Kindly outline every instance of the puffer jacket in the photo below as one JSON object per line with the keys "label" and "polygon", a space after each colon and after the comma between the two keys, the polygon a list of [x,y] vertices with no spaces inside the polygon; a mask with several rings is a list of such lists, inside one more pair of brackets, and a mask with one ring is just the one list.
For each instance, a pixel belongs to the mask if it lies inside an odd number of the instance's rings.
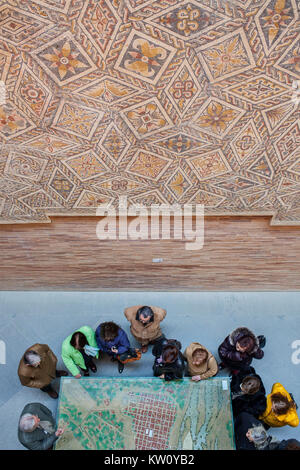
{"label": "puffer jacket", "polygon": [[[246,366],[250,366],[253,358],[262,359],[265,353],[260,349],[259,345],[259,341],[255,334],[249,329],[245,327],[240,327],[231,332],[225,339],[218,348],[218,352],[221,359],[224,363],[229,362],[236,363],[240,363]],[[236,350],[236,343],[246,336],[250,336],[254,341],[254,345],[251,351],[242,353]]]}
{"label": "puffer jacket", "polygon": [[[81,373],[77,366],[78,366],[82,369],[86,370],[86,367],[83,356],[80,351],[74,348],[70,343],[73,333],[67,337],[63,342],[62,347],[62,358],[65,365],[72,375],[75,376]],[[97,347],[94,330],[88,326],[84,326],[75,331],[83,333],[86,337],[89,345],[93,347]],[[96,356],[97,359],[99,357],[99,353]]]}
{"label": "puffer jacket", "polygon": [[101,333],[101,328],[102,324],[101,324],[97,327],[96,332],[96,341],[99,349],[104,352],[112,356],[114,354],[111,350],[112,347],[116,347],[117,350],[119,355],[125,353],[130,347],[129,339],[128,338],[124,330],[123,330],[119,327],[117,336],[111,341],[105,341],[102,334]]}
{"label": "puffer jacket", "polygon": [[[232,405],[233,415],[236,416],[242,412],[246,412],[252,415],[256,418],[265,411],[267,403],[266,394],[265,388],[263,384],[260,376],[256,374],[254,368],[251,367],[249,372],[244,371],[240,371],[238,374],[233,376],[231,381]],[[253,395],[245,394],[240,394],[241,390],[240,386],[244,378],[250,376],[257,377],[260,381],[260,387],[258,391]]]}
{"label": "puffer jacket", "polygon": [[[181,348],[181,344],[178,340],[169,339],[169,340],[165,338],[153,347],[152,353],[155,357],[153,368],[154,376],[160,376],[164,373],[164,378],[167,382],[175,379],[179,379],[183,378],[185,371],[185,359],[183,355],[180,350]],[[162,360],[162,355],[165,349],[169,345],[175,346],[178,351],[178,355],[176,360],[172,363],[165,364]]]}
{"label": "puffer jacket", "polygon": [[276,415],[272,410],[272,403],[271,399],[273,394],[280,393],[286,397],[287,397],[289,401],[293,401],[290,395],[284,387],[279,383],[274,383],[271,392],[267,397],[267,405],[265,411],[261,414],[262,415],[258,418],[271,427],[281,427],[287,425],[294,427],[297,427],[299,424],[299,419],[297,414],[296,409],[290,409],[286,414],[282,415]]}

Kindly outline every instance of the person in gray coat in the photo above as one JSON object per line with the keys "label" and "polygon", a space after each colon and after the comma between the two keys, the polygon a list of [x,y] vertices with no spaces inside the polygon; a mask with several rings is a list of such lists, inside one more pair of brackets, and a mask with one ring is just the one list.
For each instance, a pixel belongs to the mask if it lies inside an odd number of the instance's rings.
{"label": "person in gray coat", "polygon": [[18,439],[23,446],[30,450],[51,450],[55,442],[63,433],[64,429],[60,428],[55,431],[55,421],[50,410],[47,407],[40,403],[29,403],[24,408],[21,414],[18,427]]}

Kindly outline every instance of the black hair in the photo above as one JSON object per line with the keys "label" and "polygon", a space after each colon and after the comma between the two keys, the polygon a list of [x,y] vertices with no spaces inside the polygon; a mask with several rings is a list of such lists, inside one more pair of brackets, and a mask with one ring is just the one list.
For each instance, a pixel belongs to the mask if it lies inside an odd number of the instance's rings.
{"label": "black hair", "polygon": [[151,307],[145,306],[138,308],[136,315],[136,320],[139,321],[141,316],[146,317],[150,316],[150,318],[149,322],[153,322],[154,320],[154,313]]}
{"label": "black hair", "polygon": [[78,345],[80,349],[83,349],[85,345],[89,344],[88,343],[86,336],[81,332],[78,331],[74,333],[71,338],[70,343],[75,349],[76,347],[76,340],[78,337]]}

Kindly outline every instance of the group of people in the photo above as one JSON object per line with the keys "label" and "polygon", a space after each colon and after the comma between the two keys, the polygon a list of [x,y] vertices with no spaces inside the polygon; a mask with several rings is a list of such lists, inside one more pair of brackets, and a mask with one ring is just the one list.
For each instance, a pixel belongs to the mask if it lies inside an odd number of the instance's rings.
{"label": "group of people", "polygon": [[[61,354],[63,362],[71,375],[77,379],[98,371],[94,361],[106,352],[117,364],[118,370],[121,374],[125,363],[140,359],[142,354],[147,352],[149,345],[153,345],[152,353],[154,357],[153,375],[167,381],[179,379],[189,375],[193,381],[205,380],[216,375],[220,369],[230,368],[232,406],[234,419],[236,444],[237,449],[300,449],[300,442],[293,439],[279,443],[267,435],[267,428],[287,425],[298,426],[299,420],[296,410],[297,406],[291,396],[280,383],[274,384],[271,392],[267,397],[261,378],[251,366],[253,358],[262,359],[264,355],[263,348],[266,341],[264,336],[257,336],[249,329],[244,327],[236,329],[226,337],[218,349],[221,362],[218,366],[216,358],[204,346],[197,342],[192,342],[183,353],[181,343],[175,339],[167,339],[161,330],[160,324],[166,316],[166,310],[159,307],[138,305],[124,309],[124,314],[130,325],[131,334],[140,345],[138,349],[131,348],[128,336],[122,328],[112,321],[101,323],[95,331],[89,326],[80,327],[63,341]],[[59,396],[50,383],[56,378],[69,375],[67,371],[56,369],[57,358],[47,344],[35,344],[26,350],[20,361],[18,372],[21,384],[28,387],[38,388],[56,400]],[[19,422],[18,434],[19,440],[26,448],[33,450],[42,450],[51,449],[58,438],[65,432],[61,427],[55,431],[55,422],[50,410],[40,403],[30,403],[23,409]]]}

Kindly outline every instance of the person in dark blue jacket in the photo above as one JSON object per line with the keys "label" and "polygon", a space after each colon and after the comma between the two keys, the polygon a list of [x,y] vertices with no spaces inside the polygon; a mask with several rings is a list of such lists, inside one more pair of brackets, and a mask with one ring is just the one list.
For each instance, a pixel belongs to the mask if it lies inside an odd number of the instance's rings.
{"label": "person in dark blue jacket", "polygon": [[[112,360],[117,360],[116,356],[121,355],[127,352],[130,348],[130,343],[125,331],[121,329],[118,325],[113,322],[104,322],[99,325],[96,330],[96,340],[98,347],[102,352],[106,353],[111,356]],[[122,367],[120,362],[119,364],[119,370],[121,366]]]}

